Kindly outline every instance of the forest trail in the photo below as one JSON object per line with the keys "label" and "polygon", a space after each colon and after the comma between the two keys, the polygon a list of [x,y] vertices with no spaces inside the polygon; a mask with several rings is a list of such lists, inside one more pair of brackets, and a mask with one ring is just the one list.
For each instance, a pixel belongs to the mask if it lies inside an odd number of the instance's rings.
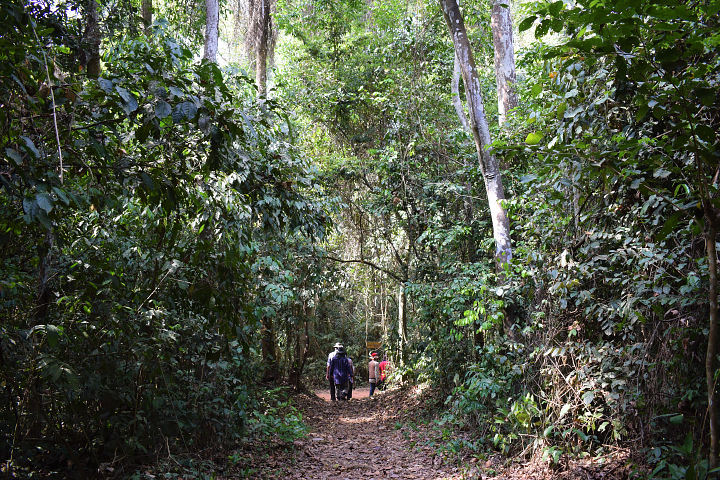
{"label": "forest trail", "polygon": [[353,391],[353,399],[347,402],[330,402],[328,390],[293,395],[292,405],[302,413],[303,421],[310,429],[306,437],[294,441],[290,446],[265,455],[250,455],[244,464],[253,468],[241,478],[264,479],[372,480],[387,479],[443,480],[475,480],[491,478],[497,480],[628,480],[628,451],[619,451],[602,459],[567,460],[552,468],[539,454],[530,459],[509,461],[497,455],[483,461],[465,451],[460,459],[457,454],[447,457],[439,453],[438,445],[461,439],[464,432],[443,430],[435,423],[423,420],[423,410],[430,402],[429,396],[414,388],[376,393],[372,399],[368,398],[368,388]]}
{"label": "forest trail", "polygon": [[428,427],[420,423],[417,417],[420,398],[413,394],[413,389],[400,392],[380,392],[368,399],[368,388],[353,391],[353,399],[345,402],[329,402],[329,392],[325,391],[295,397],[295,405],[303,414],[303,420],[311,429],[306,438],[294,442],[295,451],[292,459],[274,458],[271,464],[258,468],[259,478],[327,479],[340,480],[405,479],[430,480],[454,480],[468,477],[460,474],[456,466],[444,464],[442,458],[437,456],[425,431]]}

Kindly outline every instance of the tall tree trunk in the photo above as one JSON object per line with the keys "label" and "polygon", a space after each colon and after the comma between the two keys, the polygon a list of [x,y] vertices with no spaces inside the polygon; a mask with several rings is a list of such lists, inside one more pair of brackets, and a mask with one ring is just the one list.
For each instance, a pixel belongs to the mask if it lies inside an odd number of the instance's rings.
{"label": "tall tree trunk", "polygon": [[87,44],[86,65],[87,74],[91,77],[97,77],[101,74],[100,51],[101,36],[99,28],[99,22],[98,5],[96,0],[89,0],[87,4],[84,39]]}
{"label": "tall tree trunk", "polygon": [[509,220],[501,202],[505,199],[502,181],[497,160],[490,149],[491,138],[485,114],[480,82],[461,13],[456,0],[440,0],[440,4],[447,22],[454,45],[456,55],[461,67],[466,93],[472,132],[480,162],[480,169],[483,174],[493,227],[493,232],[496,245],[496,268],[501,277],[505,265],[512,257]]}
{"label": "tall tree trunk", "polygon": [[716,236],[717,232],[718,218],[709,210],[713,208],[709,202],[704,202],[706,215],[708,219],[708,230],[706,238],[706,244],[708,259],[709,283],[710,324],[708,335],[708,343],[706,355],[706,378],[708,398],[709,423],[711,436],[710,449],[709,468],[714,470],[718,465],[718,452],[720,444],[717,400],[715,392],[715,358],[717,350],[718,324],[718,290]]}
{"label": "tall tree trunk", "polygon": [[206,18],[205,41],[203,58],[217,64],[217,56],[219,36],[219,9],[218,0],[205,0],[206,12]]}
{"label": "tall tree trunk", "polygon": [[152,15],[152,0],[142,0],[142,4],[141,9],[143,25],[143,32],[145,36],[149,38],[151,37]]}
{"label": "tall tree trunk", "polygon": [[501,126],[505,123],[509,112],[518,106],[518,98],[515,90],[516,76],[512,22],[509,5],[510,0],[494,0],[492,5],[491,26],[494,48],[494,58],[498,96],[499,122]]}
{"label": "tall tree trunk", "polygon": [[271,26],[270,5],[270,0],[260,0],[259,11],[260,16],[258,20],[261,26],[261,31],[256,50],[256,81],[258,88],[258,96],[262,97],[266,97],[267,93],[267,75],[268,53],[271,33],[270,30]]}
{"label": "tall tree trunk", "polygon": [[276,0],[250,0],[248,6],[248,12],[249,16],[248,25],[248,30],[246,36],[246,51],[249,59],[253,59],[255,64],[255,79],[258,90],[258,97],[264,97],[267,95],[268,65],[272,63],[274,48],[276,40],[276,33],[273,25],[272,16],[275,10]]}
{"label": "tall tree trunk", "polygon": [[407,340],[407,295],[405,290],[405,286],[402,282],[398,287],[398,343],[400,360],[401,364],[404,362],[404,353]]}

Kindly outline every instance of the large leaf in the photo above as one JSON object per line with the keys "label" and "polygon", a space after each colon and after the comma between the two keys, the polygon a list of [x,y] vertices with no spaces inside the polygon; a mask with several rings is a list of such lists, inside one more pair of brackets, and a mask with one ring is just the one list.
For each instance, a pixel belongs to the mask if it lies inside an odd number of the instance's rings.
{"label": "large leaf", "polygon": [[133,112],[138,109],[138,104],[136,99],[135,99],[134,95],[127,90],[119,86],[116,86],[116,90],[124,101],[124,105],[127,113]]}
{"label": "large leaf", "polygon": [[157,117],[162,119],[166,117],[172,113],[172,109],[169,103],[164,100],[160,100],[155,106],[155,113]]}
{"label": "large leaf", "polygon": [[43,210],[48,213],[52,210],[53,206],[53,201],[47,193],[39,193],[36,198],[37,203],[39,207]]}
{"label": "large leaf", "polygon": [[525,142],[529,145],[534,145],[539,144],[543,137],[543,135],[541,132],[532,132],[527,135]]}
{"label": "large leaf", "polygon": [[109,94],[112,92],[113,88],[114,85],[112,81],[105,79],[101,77],[102,78],[98,78],[98,83],[102,90]]}

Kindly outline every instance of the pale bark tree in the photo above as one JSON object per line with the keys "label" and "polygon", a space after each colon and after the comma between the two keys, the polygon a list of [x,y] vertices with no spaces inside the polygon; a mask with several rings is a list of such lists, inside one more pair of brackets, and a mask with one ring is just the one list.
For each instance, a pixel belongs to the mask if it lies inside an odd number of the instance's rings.
{"label": "pale bark tree", "polygon": [[496,247],[495,255],[498,272],[502,272],[504,265],[512,258],[509,221],[507,214],[501,203],[505,198],[503,185],[497,160],[490,147],[491,139],[488,125],[485,113],[480,81],[462,16],[456,0],[440,0],[440,5],[448,25],[453,42],[456,56],[459,61],[466,93],[466,97],[469,113],[471,129],[479,159],[480,167],[484,180],[493,227],[493,231]]}
{"label": "pale bark tree", "polygon": [[494,48],[494,59],[498,96],[499,124],[503,125],[506,121],[508,113],[518,106],[518,97],[515,89],[516,77],[512,20],[509,6],[510,0],[494,0],[492,5],[491,26]]}
{"label": "pale bark tree", "polygon": [[203,58],[217,64],[217,56],[219,36],[219,9],[218,0],[205,0],[206,12],[206,18],[205,41]]}
{"label": "pale bark tree", "polygon": [[452,102],[463,128],[467,133],[471,133],[471,128],[460,97],[459,88],[459,83],[462,73],[460,63],[456,54],[454,57],[454,64],[453,75],[451,83],[451,92]]}

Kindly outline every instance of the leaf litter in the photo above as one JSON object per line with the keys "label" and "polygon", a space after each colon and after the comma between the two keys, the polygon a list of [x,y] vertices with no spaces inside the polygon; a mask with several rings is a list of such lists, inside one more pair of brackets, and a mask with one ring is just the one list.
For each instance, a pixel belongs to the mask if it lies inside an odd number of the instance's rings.
{"label": "leaf litter", "polygon": [[[527,458],[509,459],[498,454],[487,456],[465,449],[459,452],[451,453],[442,449],[443,439],[440,431],[430,419],[432,413],[427,406],[440,404],[428,395],[414,388],[377,392],[372,399],[367,397],[367,389],[355,391],[353,400],[345,402],[330,402],[328,392],[293,393],[293,402],[298,410],[302,412],[304,423],[311,429],[305,437],[277,447],[274,452],[257,455],[258,452],[246,451],[242,478],[263,479],[308,479],[359,480],[394,479],[433,480],[487,479],[492,478],[499,480],[624,480],[628,478],[630,453],[627,449],[616,448],[603,458],[571,459],[565,457],[555,465],[542,458],[542,451],[538,450]],[[454,438],[462,438],[467,432],[452,432]],[[239,478],[233,475],[225,478]]]}

